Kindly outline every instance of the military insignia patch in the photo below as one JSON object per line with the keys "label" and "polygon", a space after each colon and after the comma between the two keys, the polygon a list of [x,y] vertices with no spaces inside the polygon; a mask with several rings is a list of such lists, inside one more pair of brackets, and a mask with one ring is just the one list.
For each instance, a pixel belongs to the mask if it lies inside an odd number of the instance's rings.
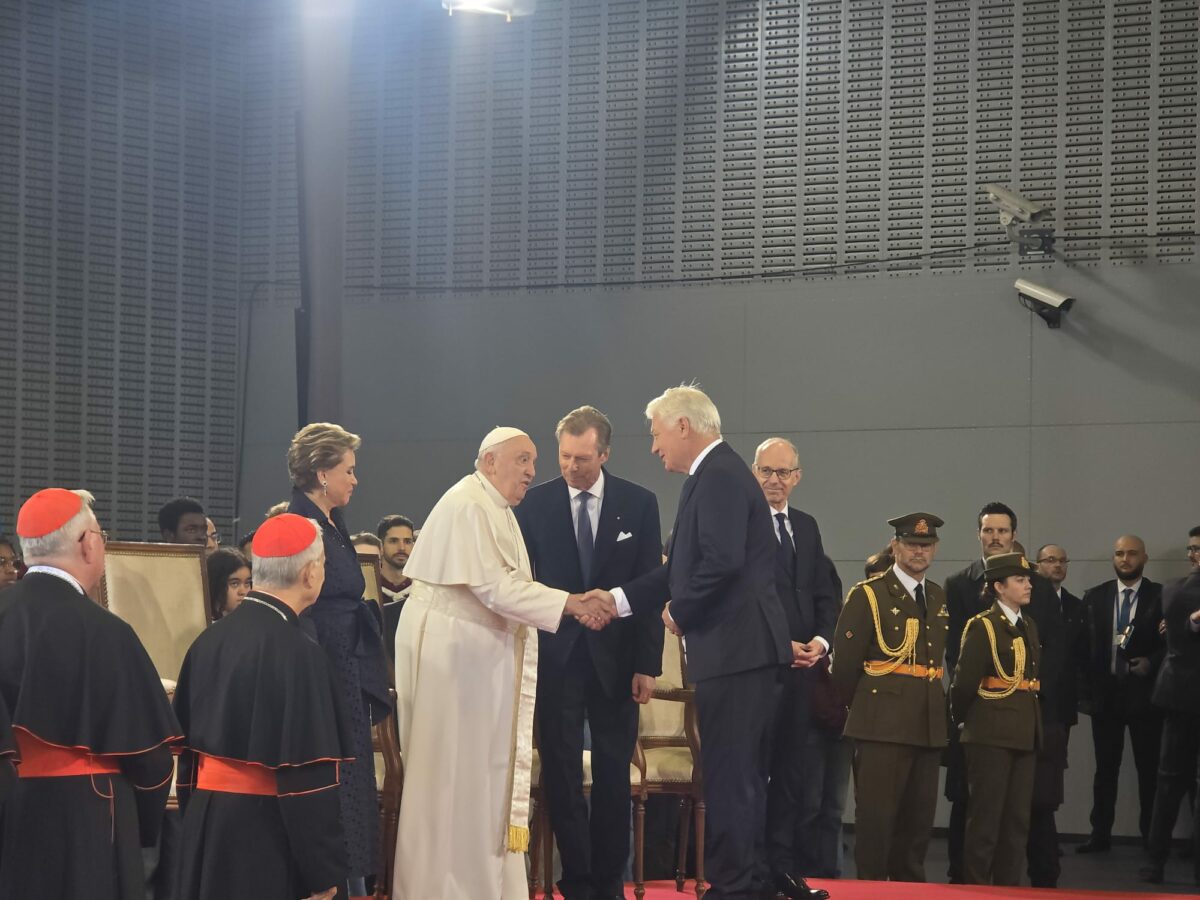
{"label": "military insignia patch", "polygon": [[938,617],[948,617],[948,612],[946,606],[943,604],[937,613]]}
{"label": "military insignia patch", "polygon": [[928,535],[930,530],[927,520],[922,518],[917,521],[914,527],[914,533],[917,535]]}
{"label": "military insignia patch", "polygon": [[848,639],[852,639],[853,637],[853,631],[849,630],[848,629],[845,633],[845,637]]}
{"label": "military insignia patch", "polygon": [[892,607],[890,611],[893,616],[895,616],[899,615],[900,611],[897,607]]}

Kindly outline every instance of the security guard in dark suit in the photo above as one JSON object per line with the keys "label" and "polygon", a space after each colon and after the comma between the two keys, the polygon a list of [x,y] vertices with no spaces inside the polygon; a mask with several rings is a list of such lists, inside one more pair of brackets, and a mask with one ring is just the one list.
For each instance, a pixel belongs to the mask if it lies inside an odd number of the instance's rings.
{"label": "security guard in dark suit", "polygon": [[969,789],[963,863],[965,883],[1019,886],[1029,828],[1037,752],[1042,742],[1041,710],[1038,702],[1040,645],[1035,621],[1021,613],[1032,597],[1031,567],[1021,552],[990,556],[985,563],[985,594],[994,601],[989,609],[967,621],[951,689],[951,715],[965,753]]}
{"label": "security guard in dark suit", "polygon": [[947,737],[942,661],[948,621],[943,588],[923,577],[935,555],[941,518],[927,513],[914,513],[888,521],[896,533],[890,544],[897,563],[887,572],[853,586],[835,628],[832,679],[835,690],[850,706],[845,735],[855,739],[856,836],[855,853],[858,879],[925,882],[924,861],[936,807],[940,759]]}

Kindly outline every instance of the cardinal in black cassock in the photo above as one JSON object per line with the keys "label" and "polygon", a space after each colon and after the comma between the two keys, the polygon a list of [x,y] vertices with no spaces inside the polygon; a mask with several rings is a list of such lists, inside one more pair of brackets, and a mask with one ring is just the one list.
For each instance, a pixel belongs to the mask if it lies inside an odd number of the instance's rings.
{"label": "cardinal in black cassock", "polygon": [[16,778],[13,761],[16,751],[6,704],[0,695],[0,817],[2,817],[3,803]]}
{"label": "cardinal in black cassock", "polygon": [[351,742],[336,700],[336,688],[322,647],[301,628],[299,614],[317,598],[324,576],[324,552],[319,525],[293,513],[270,518],[255,534],[252,548],[256,588],[236,610],[213,624],[195,641],[184,660],[173,703],[186,737],[178,763],[177,792],[184,811],[180,900],[276,900],[333,896],[333,888],[346,885],[348,869],[337,790],[339,767]]}
{"label": "cardinal in black cassock", "polygon": [[159,677],[139,640],[127,624],[94,603],[85,592],[98,584],[103,572],[105,538],[92,511],[90,494],[53,488],[37,492],[22,507],[16,524],[27,562],[33,563],[24,579],[0,594],[0,694],[11,716],[19,778],[4,802],[0,849],[0,897],[45,900],[145,900],[141,847],[154,845],[169,792],[172,764],[170,745],[180,734]]}

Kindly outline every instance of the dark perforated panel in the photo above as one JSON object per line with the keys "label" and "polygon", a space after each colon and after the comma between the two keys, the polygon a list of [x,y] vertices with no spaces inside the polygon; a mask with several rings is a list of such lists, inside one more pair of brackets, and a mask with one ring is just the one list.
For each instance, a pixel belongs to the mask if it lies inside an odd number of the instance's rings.
{"label": "dark perforated panel", "polygon": [[[1011,0],[600,0],[591,4],[544,0],[528,19],[455,16],[367,0],[356,49],[348,272],[353,284],[397,289],[609,283],[793,274],[888,274],[1006,267],[1018,261],[979,185],[999,181],[1055,208],[1062,251],[1083,263],[1190,260],[1194,240],[1149,235],[1193,229],[1196,218],[1197,1]],[[984,245],[967,254],[940,252],[966,244]]]}
{"label": "dark perforated panel", "polygon": [[195,494],[225,526],[232,515],[235,427],[241,72],[237,2],[194,4],[124,0],[83,4],[24,1],[0,5],[0,283],[2,415],[0,454],[12,461],[10,477],[0,480],[0,519],[9,526],[22,497],[49,484],[87,487],[97,495],[100,519],[113,534],[136,539],[151,535],[158,505],[178,493]]}

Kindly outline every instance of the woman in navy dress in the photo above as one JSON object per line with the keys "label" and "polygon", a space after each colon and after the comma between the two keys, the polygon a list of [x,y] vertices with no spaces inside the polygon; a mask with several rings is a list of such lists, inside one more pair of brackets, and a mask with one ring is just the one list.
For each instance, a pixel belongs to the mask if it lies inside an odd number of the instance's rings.
{"label": "woman in navy dress", "polygon": [[339,796],[351,875],[348,890],[351,896],[366,894],[365,879],[379,872],[378,804],[370,726],[390,714],[389,682],[378,617],[363,599],[365,583],[341,509],[349,503],[356,484],[355,452],[361,444],[360,438],[333,423],[312,423],[295,434],[288,452],[288,466],[294,490],[288,511],[316,520],[322,527],[326,558],[325,582],[317,601],[305,614],[327,654],[341,692],[340,700],[353,738],[353,762],[341,766]]}

